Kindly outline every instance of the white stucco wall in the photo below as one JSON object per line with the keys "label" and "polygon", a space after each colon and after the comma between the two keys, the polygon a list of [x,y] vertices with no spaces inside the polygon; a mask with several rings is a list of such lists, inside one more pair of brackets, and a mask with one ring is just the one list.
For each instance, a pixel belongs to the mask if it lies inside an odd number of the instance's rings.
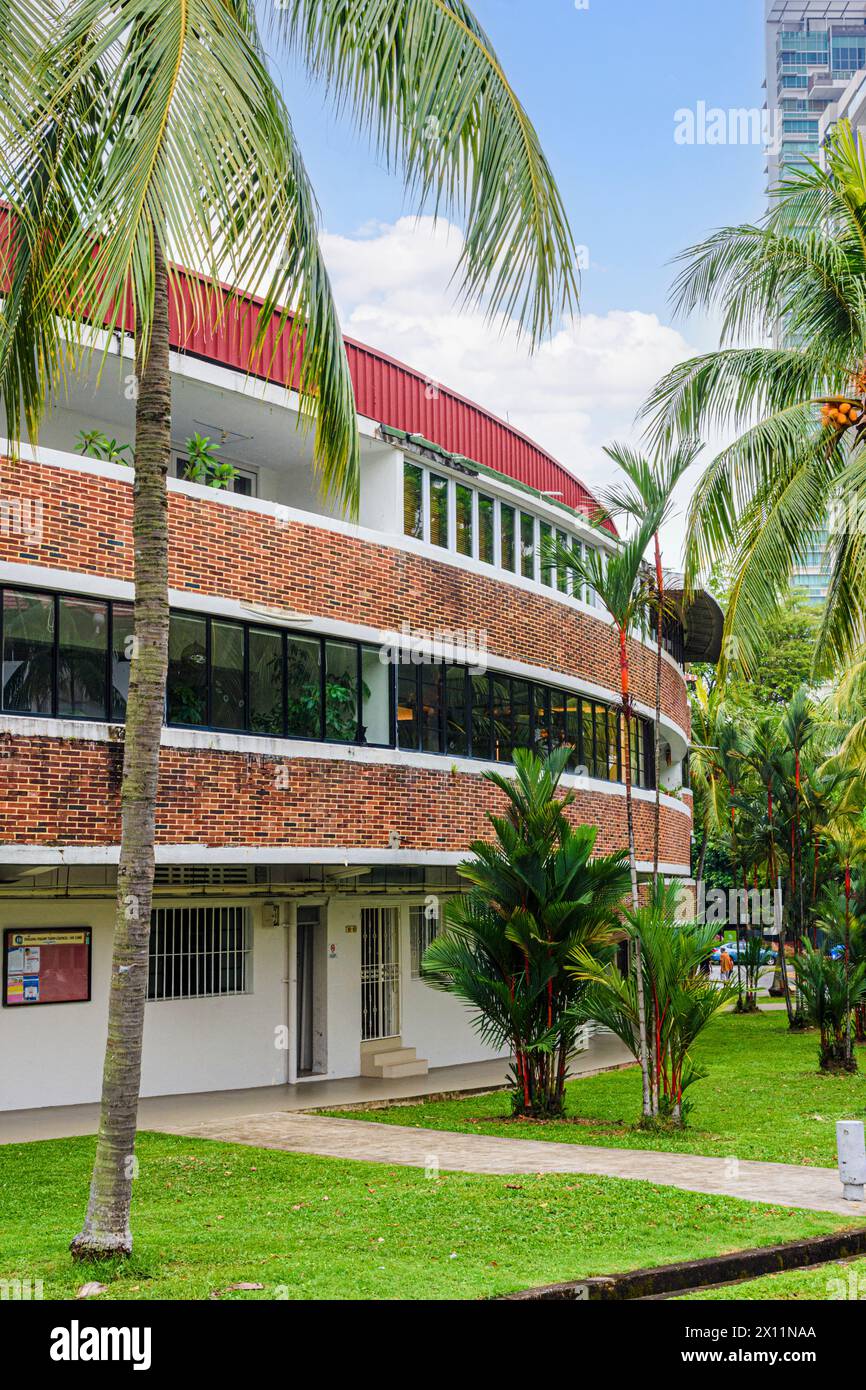
{"label": "white stucco wall", "polygon": [[[142,1084],[143,1096],[281,1084],[287,1078],[287,1052],[275,1047],[275,1030],[286,1023],[286,930],[261,927],[259,905],[254,906],[252,993],[220,999],[152,1001],[146,1007]],[[93,930],[91,1002],[0,1008],[0,1110],[90,1102],[99,1099],[106,1030],[113,907],[105,901],[0,903],[0,927],[90,926]]]}

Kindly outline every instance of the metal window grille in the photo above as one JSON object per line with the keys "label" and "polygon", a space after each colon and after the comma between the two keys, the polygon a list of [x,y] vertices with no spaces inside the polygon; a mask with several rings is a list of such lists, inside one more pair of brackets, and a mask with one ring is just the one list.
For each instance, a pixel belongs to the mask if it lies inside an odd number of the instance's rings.
{"label": "metal window grille", "polygon": [[242,907],[227,906],[154,908],[151,917],[149,956],[148,1000],[205,998],[242,994],[249,991],[251,977],[252,927],[250,910]]}
{"label": "metal window grille", "polygon": [[428,915],[428,909],[424,906],[419,905],[410,907],[410,940],[411,978],[416,979],[421,977],[421,965],[426,950],[439,933],[439,915]]}
{"label": "metal window grille", "polygon": [[364,908],[361,912],[361,951],[362,1037],[364,1041],[397,1036],[400,1030],[399,1003],[399,950],[398,917],[396,908]]}

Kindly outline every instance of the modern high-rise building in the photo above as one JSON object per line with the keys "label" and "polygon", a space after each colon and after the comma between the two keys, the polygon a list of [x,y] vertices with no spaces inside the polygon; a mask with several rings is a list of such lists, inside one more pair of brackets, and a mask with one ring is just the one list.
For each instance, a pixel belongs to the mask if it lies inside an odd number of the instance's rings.
{"label": "modern high-rise building", "polygon": [[805,166],[808,159],[820,156],[820,119],[829,106],[839,100],[855,73],[866,66],[866,0],[765,0],[766,26],[766,102],[768,110],[768,127],[771,135],[766,172],[768,192],[787,171]]}
{"label": "modern high-rise building", "polygon": [[[769,139],[766,168],[768,197],[780,179],[818,158],[830,123],[842,114],[841,106],[860,89],[854,78],[866,68],[866,0],[765,0],[766,77],[765,81]],[[815,603],[826,599],[829,579],[828,548],[829,530],[825,519],[810,527],[810,550],[793,574],[793,585]]]}

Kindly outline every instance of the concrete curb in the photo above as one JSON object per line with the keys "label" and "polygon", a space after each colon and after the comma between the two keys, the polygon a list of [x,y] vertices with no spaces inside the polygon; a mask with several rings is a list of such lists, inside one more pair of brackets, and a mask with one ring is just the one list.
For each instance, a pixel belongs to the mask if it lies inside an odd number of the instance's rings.
{"label": "concrete curb", "polygon": [[746,1250],[715,1257],[540,1287],[502,1296],[494,1301],[627,1301],[679,1294],[715,1285],[729,1284],[789,1270],[829,1263],[866,1253],[866,1228],[857,1228],[831,1234],[768,1247]]}

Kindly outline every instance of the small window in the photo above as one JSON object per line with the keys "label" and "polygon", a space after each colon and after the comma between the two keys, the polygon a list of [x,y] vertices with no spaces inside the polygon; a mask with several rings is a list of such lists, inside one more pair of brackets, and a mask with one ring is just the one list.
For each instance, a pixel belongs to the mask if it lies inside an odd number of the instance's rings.
{"label": "small window", "polygon": [[[570,585],[570,573],[569,566],[560,557],[557,567],[557,581],[559,592],[568,593]],[[557,538],[560,548],[568,549],[570,545],[569,537],[564,532],[558,532]]]}
{"label": "small window", "polygon": [[36,714],[52,714],[54,679],[54,643],[55,611],[53,595],[6,590],[3,596],[4,615],[3,626],[4,639],[3,662],[3,708],[14,712]]}
{"label": "small window", "polygon": [[108,610],[106,602],[70,596],[59,598],[59,644],[57,713],[60,717],[105,719],[106,707],[106,683],[108,644]]}
{"label": "small window", "polygon": [[249,682],[250,728],[254,733],[276,737],[283,735],[284,682],[282,633],[276,630],[250,628],[249,633]]}
{"label": "small window", "polygon": [[479,493],[478,501],[479,559],[491,565],[495,563],[494,526],[494,498]]}
{"label": "small window", "polygon": [[446,754],[461,756],[468,756],[469,744],[467,708],[467,670],[462,667],[448,667],[446,671],[445,679],[446,695],[445,717],[446,729]]}
{"label": "small window", "polygon": [[213,620],[211,626],[211,723],[214,727],[229,730],[243,730],[246,724],[244,688],[245,680],[245,645],[244,628],[239,624]]}
{"label": "small window", "polygon": [[421,467],[409,462],[404,462],[404,534],[419,540],[423,539],[423,475]]}
{"label": "small window", "polygon": [[154,909],[151,915],[147,999],[152,1000],[185,999],[244,994],[250,989],[252,941],[251,915],[248,908],[229,907],[183,907]]}
{"label": "small window", "polygon": [[439,917],[437,911],[430,905],[410,907],[410,941],[411,975],[413,979],[421,978],[421,966],[425,952],[439,933]]}
{"label": "small window", "polygon": [[471,557],[473,550],[473,490],[459,483],[455,487],[456,537],[456,548],[458,553]]}
{"label": "small window", "polygon": [[535,575],[535,519],[532,515],[525,513],[520,513],[520,537],[521,573],[525,578],[534,579]]}
{"label": "small window", "polygon": [[359,739],[359,727],[358,650],[354,644],[328,641],[325,645],[325,739],[344,743],[356,743]]}
{"label": "small window", "polygon": [[438,475],[431,474],[429,479],[430,493],[430,543],[443,548],[448,548],[450,543],[448,508],[448,479]]}
{"label": "small window", "polygon": [[420,730],[418,687],[418,667],[407,663],[400,666],[398,672],[397,721],[397,736],[398,746],[402,749],[416,750],[419,744]]}
{"label": "small window", "polygon": [[555,582],[555,571],[551,561],[550,554],[553,538],[553,529],[548,523],[540,522],[539,526],[540,544],[541,582],[548,587],[553,587]]}
{"label": "small window", "polygon": [[500,563],[502,568],[510,572],[514,572],[516,568],[516,516],[514,508],[500,504]]}
{"label": "small window", "polygon": [[287,641],[287,730],[289,737],[317,739],[322,738],[321,715],[321,645],[318,639],[290,636]]}
{"label": "small window", "polygon": [[118,722],[125,721],[133,647],[134,629],[134,611],[132,606],[116,602],[112,607],[112,628],[111,719]]}
{"label": "small window", "polygon": [[169,634],[167,719],[170,724],[201,726],[207,723],[207,624],[204,618],[176,614],[171,616]]}

